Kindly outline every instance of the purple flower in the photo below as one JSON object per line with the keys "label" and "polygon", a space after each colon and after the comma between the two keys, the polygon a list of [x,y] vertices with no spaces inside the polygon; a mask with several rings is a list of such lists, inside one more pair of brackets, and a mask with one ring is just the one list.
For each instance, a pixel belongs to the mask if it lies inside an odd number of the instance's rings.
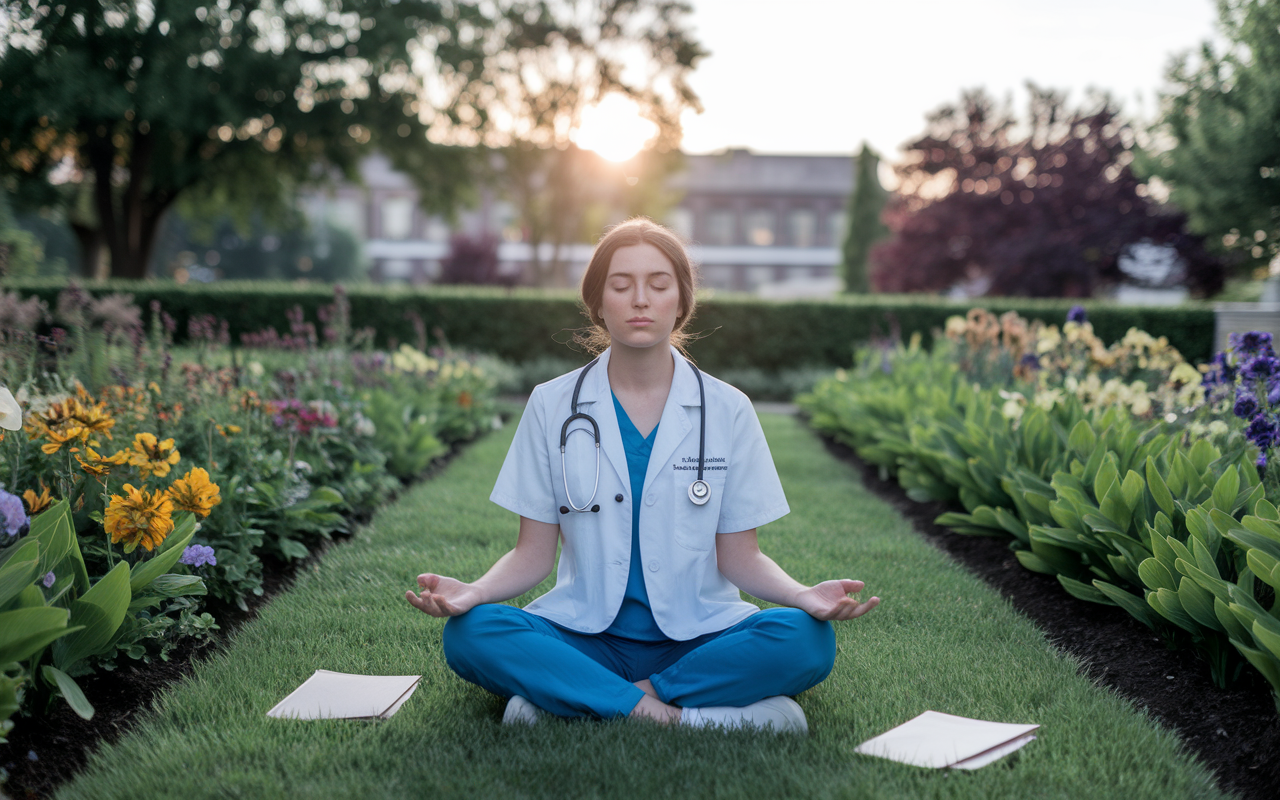
{"label": "purple flower", "polygon": [[1246,438],[1258,446],[1261,450],[1266,451],[1277,441],[1277,429],[1275,423],[1269,419],[1266,414],[1259,414],[1250,422],[1245,431]]}
{"label": "purple flower", "polygon": [[1267,465],[1267,458],[1265,453],[1261,453],[1257,459],[1255,463],[1256,466],[1260,472],[1264,471]]}
{"label": "purple flower", "polygon": [[55,573],[53,571],[49,571],[42,580],[43,585],[47,588],[51,587],[54,583],[56,579]]}
{"label": "purple flower", "polygon": [[1238,417],[1242,419],[1252,419],[1257,415],[1260,409],[1256,398],[1252,392],[1242,387],[1237,393],[1236,400],[1233,409],[1233,413]]}
{"label": "purple flower", "polygon": [[1260,355],[1273,356],[1272,343],[1272,334],[1267,332],[1253,331],[1243,334],[1230,334],[1229,339],[1231,346],[1237,355]]}
{"label": "purple flower", "polygon": [[1241,376],[1246,380],[1263,380],[1280,373],[1280,360],[1272,355],[1258,355],[1245,362],[1240,371]]}
{"label": "purple flower", "polygon": [[1041,369],[1041,365],[1039,357],[1033,353],[1025,353],[1020,360],[1020,365],[1026,369],[1035,370]]}
{"label": "purple flower", "polygon": [[1224,351],[1219,351],[1211,362],[1210,368],[1201,382],[1207,389],[1220,385],[1233,383],[1236,375],[1236,368],[1231,364],[1228,354]]}
{"label": "purple flower", "polygon": [[1280,380],[1273,379],[1268,390],[1267,399],[1268,403],[1273,406],[1279,404],[1280,404]]}
{"label": "purple flower", "polygon": [[29,519],[26,514],[23,502],[20,498],[7,492],[0,485],[0,530],[9,537],[14,537],[25,531],[29,525]]}
{"label": "purple flower", "polygon": [[210,546],[198,545],[192,545],[185,548],[178,562],[195,567],[207,565],[217,565],[214,549]]}
{"label": "purple flower", "polygon": [[1067,322],[1074,322],[1080,324],[1087,322],[1087,316],[1086,311],[1082,305],[1074,305],[1069,309],[1066,319]]}

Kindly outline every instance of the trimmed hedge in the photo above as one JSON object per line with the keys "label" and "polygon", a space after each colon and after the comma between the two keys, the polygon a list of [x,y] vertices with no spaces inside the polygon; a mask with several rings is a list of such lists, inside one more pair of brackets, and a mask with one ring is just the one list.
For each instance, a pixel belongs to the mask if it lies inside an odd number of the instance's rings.
{"label": "trimmed hedge", "polygon": [[[980,305],[998,314],[1012,309],[1023,316],[1060,324],[1075,301],[1063,299],[991,298],[952,301],[925,295],[866,295],[817,300],[770,301],[743,295],[707,294],[689,330],[703,335],[688,347],[691,354],[710,371],[751,368],[772,372],[804,366],[850,366],[855,343],[898,332],[904,339],[919,331],[928,343],[947,317]],[[411,312],[424,319],[432,344],[437,342],[437,329],[454,346],[484,351],[518,363],[541,357],[575,358],[572,333],[586,324],[573,291],[474,287],[413,288],[354,285],[348,288],[354,328],[370,326],[377,330],[379,343],[415,341]],[[149,316],[150,301],[157,300],[178,322],[177,339],[185,337],[189,316],[209,312],[228,321],[234,343],[242,333],[280,326],[284,310],[300,304],[313,322],[318,308],[333,302],[331,285],[244,281],[181,285],[165,282],[112,281],[80,284],[91,293],[129,292]],[[1191,304],[1174,307],[1139,307],[1086,302],[1089,319],[1104,342],[1116,341],[1132,326],[1165,337],[1191,362],[1207,361],[1213,355],[1214,313],[1210,306]],[[0,281],[0,288],[41,296],[53,308],[63,281]]]}

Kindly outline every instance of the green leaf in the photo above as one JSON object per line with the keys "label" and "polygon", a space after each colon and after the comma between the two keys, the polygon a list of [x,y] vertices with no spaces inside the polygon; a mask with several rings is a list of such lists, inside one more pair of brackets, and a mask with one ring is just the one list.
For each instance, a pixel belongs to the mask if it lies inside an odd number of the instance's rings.
{"label": "green leaf", "polygon": [[1252,642],[1252,636],[1230,609],[1229,604],[1215,597],[1214,604],[1215,615],[1229,637],[1235,640]]}
{"label": "green leaf", "polygon": [[1172,590],[1177,588],[1173,573],[1158,559],[1153,557],[1144,560],[1139,566],[1138,573],[1143,583],[1148,589],[1155,590],[1162,588]]}
{"label": "green leaf", "polygon": [[1249,549],[1246,553],[1246,562],[1255,575],[1266,583],[1274,588],[1280,589],[1280,560],[1259,549]]}
{"label": "green leaf", "polygon": [[1280,659],[1280,623],[1268,616],[1260,616],[1253,622],[1252,631],[1255,642],[1267,651],[1274,657]]}
{"label": "green leaf", "polygon": [[1093,586],[1112,601],[1148,627],[1155,629],[1159,618],[1142,596],[1135,595],[1111,584],[1096,578],[1093,582]]}
{"label": "green leaf", "polygon": [[208,592],[202,579],[198,576],[171,574],[166,574],[158,577],[148,585],[148,590],[156,592],[166,597],[203,595]]}
{"label": "green leaf", "polygon": [[[155,579],[169,571],[182,555],[183,551],[194,535],[194,522],[184,536],[167,549],[160,551],[147,560],[138,562],[132,569],[129,584],[130,595],[138,593]],[[167,539],[173,539],[177,533],[176,529]]]}
{"label": "green leaf", "polygon": [[[1195,468],[1198,475],[1203,475],[1211,463],[1219,458],[1221,454],[1208,439],[1200,438],[1193,445],[1188,456],[1191,463]],[[1236,493],[1233,489],[1232,496]]]}
{"label": "green leaf", "polygon": [[1100,507],[1102,504],[1102,500],[1110,490],[1112,485],[1118,481],[1119,475],[1113,453],[1107,452],[1104,457],[1099,467],[1092,486],[1093,497],[1098,498]]}
{"label": "green leaf", "polygon": [[67,610],[59,607],[41,606],[0,612],[0,664],[22,661],[74,629],[69,627]]}
{"label": "green leaf", "polygon": [[1093,430],[1086,420],[1080,419],[1072,429],[1067,442],[1069,448],[1083,458],[1088,458],[1096,446],[1097,437]]}
{"label": "green leaf", "polygon": [[130,599],[128,563],[121,561],[83,596],[71,605],[71,625],[83,625],[82,630],[58,642],[54,648],[54,664],[62,669],[66,669],[81,659],[101,652],[111,641],[124,618]]}
{"label": "green leaf", "polygon": [[1174,500],[1166,483],[1158,470],[1154,459],[1148,455],[1145,467],[1147,486],[1158,507],[1169,517],[1174,516]]}
{"label": "green leaf", "polygon": [[1257,516],[1246,516],[1241,520],[1241,524],[1247,529],[1253,532],[1270,539],[1280,545],[1280,524],[1262,518]]}
{"label": "green leaf", "polygon": [[74,680],[69,675],[49,665],[44,665],[41,670],[46,681],[56,684],[75,713],[85,720],[90,720],[94,715],[94,709]]}
{"label": "green leaf", "polygon": [[1183,577],[1178,590],[1178,598],[1185,612],[1203,627],[1221,632],[1225,632],[1215,613],[1213,605],[1215,598],[1195,581],[1189,578]]}
{"label": "green leaf", "polygon": [[1270,683],[1275,693],[1280,694],[1280,658],[1272,654],[1246,646],[1242,642],[1233,639],[1232,643],[1241,653]]}
{"label": "green leaf", "polygon": [[1081,600],[1108,605],[1118,605],[1108,595],[1091,585],[1080,582],[1059,574],[1057,578],[1067,592]]}
{"label": "green leaf", "polygon": [[56,503],[31,521],[28,536],[40,543],[41,550],[40,559],[40,575],[50,571],[68,554],[75,540],[69,505],[65,499]]}
{"label": "green leaf", "polygon": [[1214,558],[1207,547],[1197,539],[1191,539],[1191,548],[1195,561],[1195,565],[1205,573],[1216,578],[1220,578],[1221,576]]}
{"label": "green leaf", "polygon": [[1253,511],[1253,515],[1263,519],[1275,522],[1280,522],[1280,513],[1274,505],[1264,498],[1258,501]]}
{"label": "green leaf", "polygon": [[1276,558],[1280,558],[1280,543],[1255,531],[1242,528],[1236,528],[1227,532],[1226,537],[1245,548],[1256,548]]}
{"label": "green leaf", "polygon": [[40,546],[37,541],[28,537],[20,544],[13,548],[13,552],[0,569],[0,607],[5,606],[24,589],[35,581],[39,575],[39,556]]}
{"label": "green leaf", "polygon": [[1182,628],[1192,633],[1200,633],[1200,627],[1194,619],[1188,615],[1181,605],[1177,592],[1164,588],[1148,593],[1147,601],[1161,616]]}
{"label": "green leaf", "polygon": [[1214,487],[1212,497],[1214,507],[1230,515],[1240,488],[1240,478],[1234,466],[1229,466],[1219,478]]}
{"label": "green leaf", "polygon": [[1015,556],[1022,566],[1028,570],[1044,574],[1057,575],[1057,570],[1047,562],[1032,552],[1025,550],[1018,550],[1014,552]]}
{"label": "green leaf", "polygon": [[1122,496],[1125,503],[1131,513],[1135,511],[1146,487],[1144,480],[1134,470],[1129,470],[1121,486]]}
{"label": "green leaf", "polygon": [[280,537],[278,540],[279,547],[284,556],[289,559],[301,559],[306,558],[309,553],[305,545],[295,540],[285,537]]}

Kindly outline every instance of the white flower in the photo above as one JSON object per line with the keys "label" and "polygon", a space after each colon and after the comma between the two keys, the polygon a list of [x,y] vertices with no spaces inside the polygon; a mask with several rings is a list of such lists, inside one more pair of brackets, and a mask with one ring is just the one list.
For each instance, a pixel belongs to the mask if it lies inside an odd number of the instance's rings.
{"label": "white flower", "polygon": [[247,366],[247,371],[254,377],[261,377],[265,371],[263,365],[257,361],[250,361]]}
{"label": "white flower", "polygon": [[1019,420],[1023,414],[1023,406],[1015,399],[1009,399],[1002,405],[1002,414],[1006,419],[1013,420]]}
{"label": "white flower", "polygon": [[22,410],[15,398],[7,387],[0,386],[0,428],[16,432],[22,428]]}
{"label": "white flower", "polygon": [[1216,436],[1221,436],[1226,434],[1229,430],[1228,424],[1221,420],[1213,420],[1208,425],[1207,429],[1210,434]]}

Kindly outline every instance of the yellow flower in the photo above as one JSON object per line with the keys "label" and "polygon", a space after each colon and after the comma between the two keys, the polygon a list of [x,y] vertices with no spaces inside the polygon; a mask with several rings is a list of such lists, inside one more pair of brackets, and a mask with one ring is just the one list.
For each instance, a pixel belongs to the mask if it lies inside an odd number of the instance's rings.
{"label": "yellow flower", "polygon": [[128,496],[112,495],[104,519],[104,526],[114,544],[123,542],[125,553],[131,552],[140,544],[149,552],[164,541],[174,527],[171,516],[173,507],[168,495],[163,491],[148,492],[144,489],[137,489],[130,484],[125,484],[123,488]]}
{"label": "yellow flower", "polygon": [[152,433],[136,433],[132,451],[126,451],[129,463],[138,468],[144,477],[152,476],[163,477],[169,473],[171,465],[179,463],[180,454],[174,447],[174,440],[170,438],[159,442]]}
{"label": "yellow flower", "polygon": [[23,492],[23,498],[26,502],[28,507],[29,515],[34,516],[42,512],[52,505],[53,501],[49,488],[40,480],[41,493],[38,495],[33,491],[29,489]]}
{"label": "yellow flower", "polygon": [[191,470],[181,478],[174,481],[166,492],[176,509],[191,512],[202,518],[209,515],[212,508],[221,502],[219,486],[210,482],[208,473],[205,469],[197,467]]}
{"label": "yellow flower", "polygon": [[220,424],[216,424],[216,429],[221,436],[226,437],[230,435],[239,434],[242,430],[240,426],[234,425],[228,425],[224,426]]}
{"label": "yellow flower", "polygon": [[117,466],[127,463],[129,458],[128,451],[121,450],[110,456],[104,457],[99,454],[91,447],[85,447],[88,459],[82,458],[78,452],[74,456],[84,472],[95,477],[101,477],[109,474],[113,466]]}
{"label": "yellow flower", "polygon": [[88,436],[88,431],[78,426],[70,425],[61,430],[56,430],[52,428],[47,428],[42,432],[50,441],[41,446],[42,452],[48,455],[58,452],[64,444],[79,440]]}

